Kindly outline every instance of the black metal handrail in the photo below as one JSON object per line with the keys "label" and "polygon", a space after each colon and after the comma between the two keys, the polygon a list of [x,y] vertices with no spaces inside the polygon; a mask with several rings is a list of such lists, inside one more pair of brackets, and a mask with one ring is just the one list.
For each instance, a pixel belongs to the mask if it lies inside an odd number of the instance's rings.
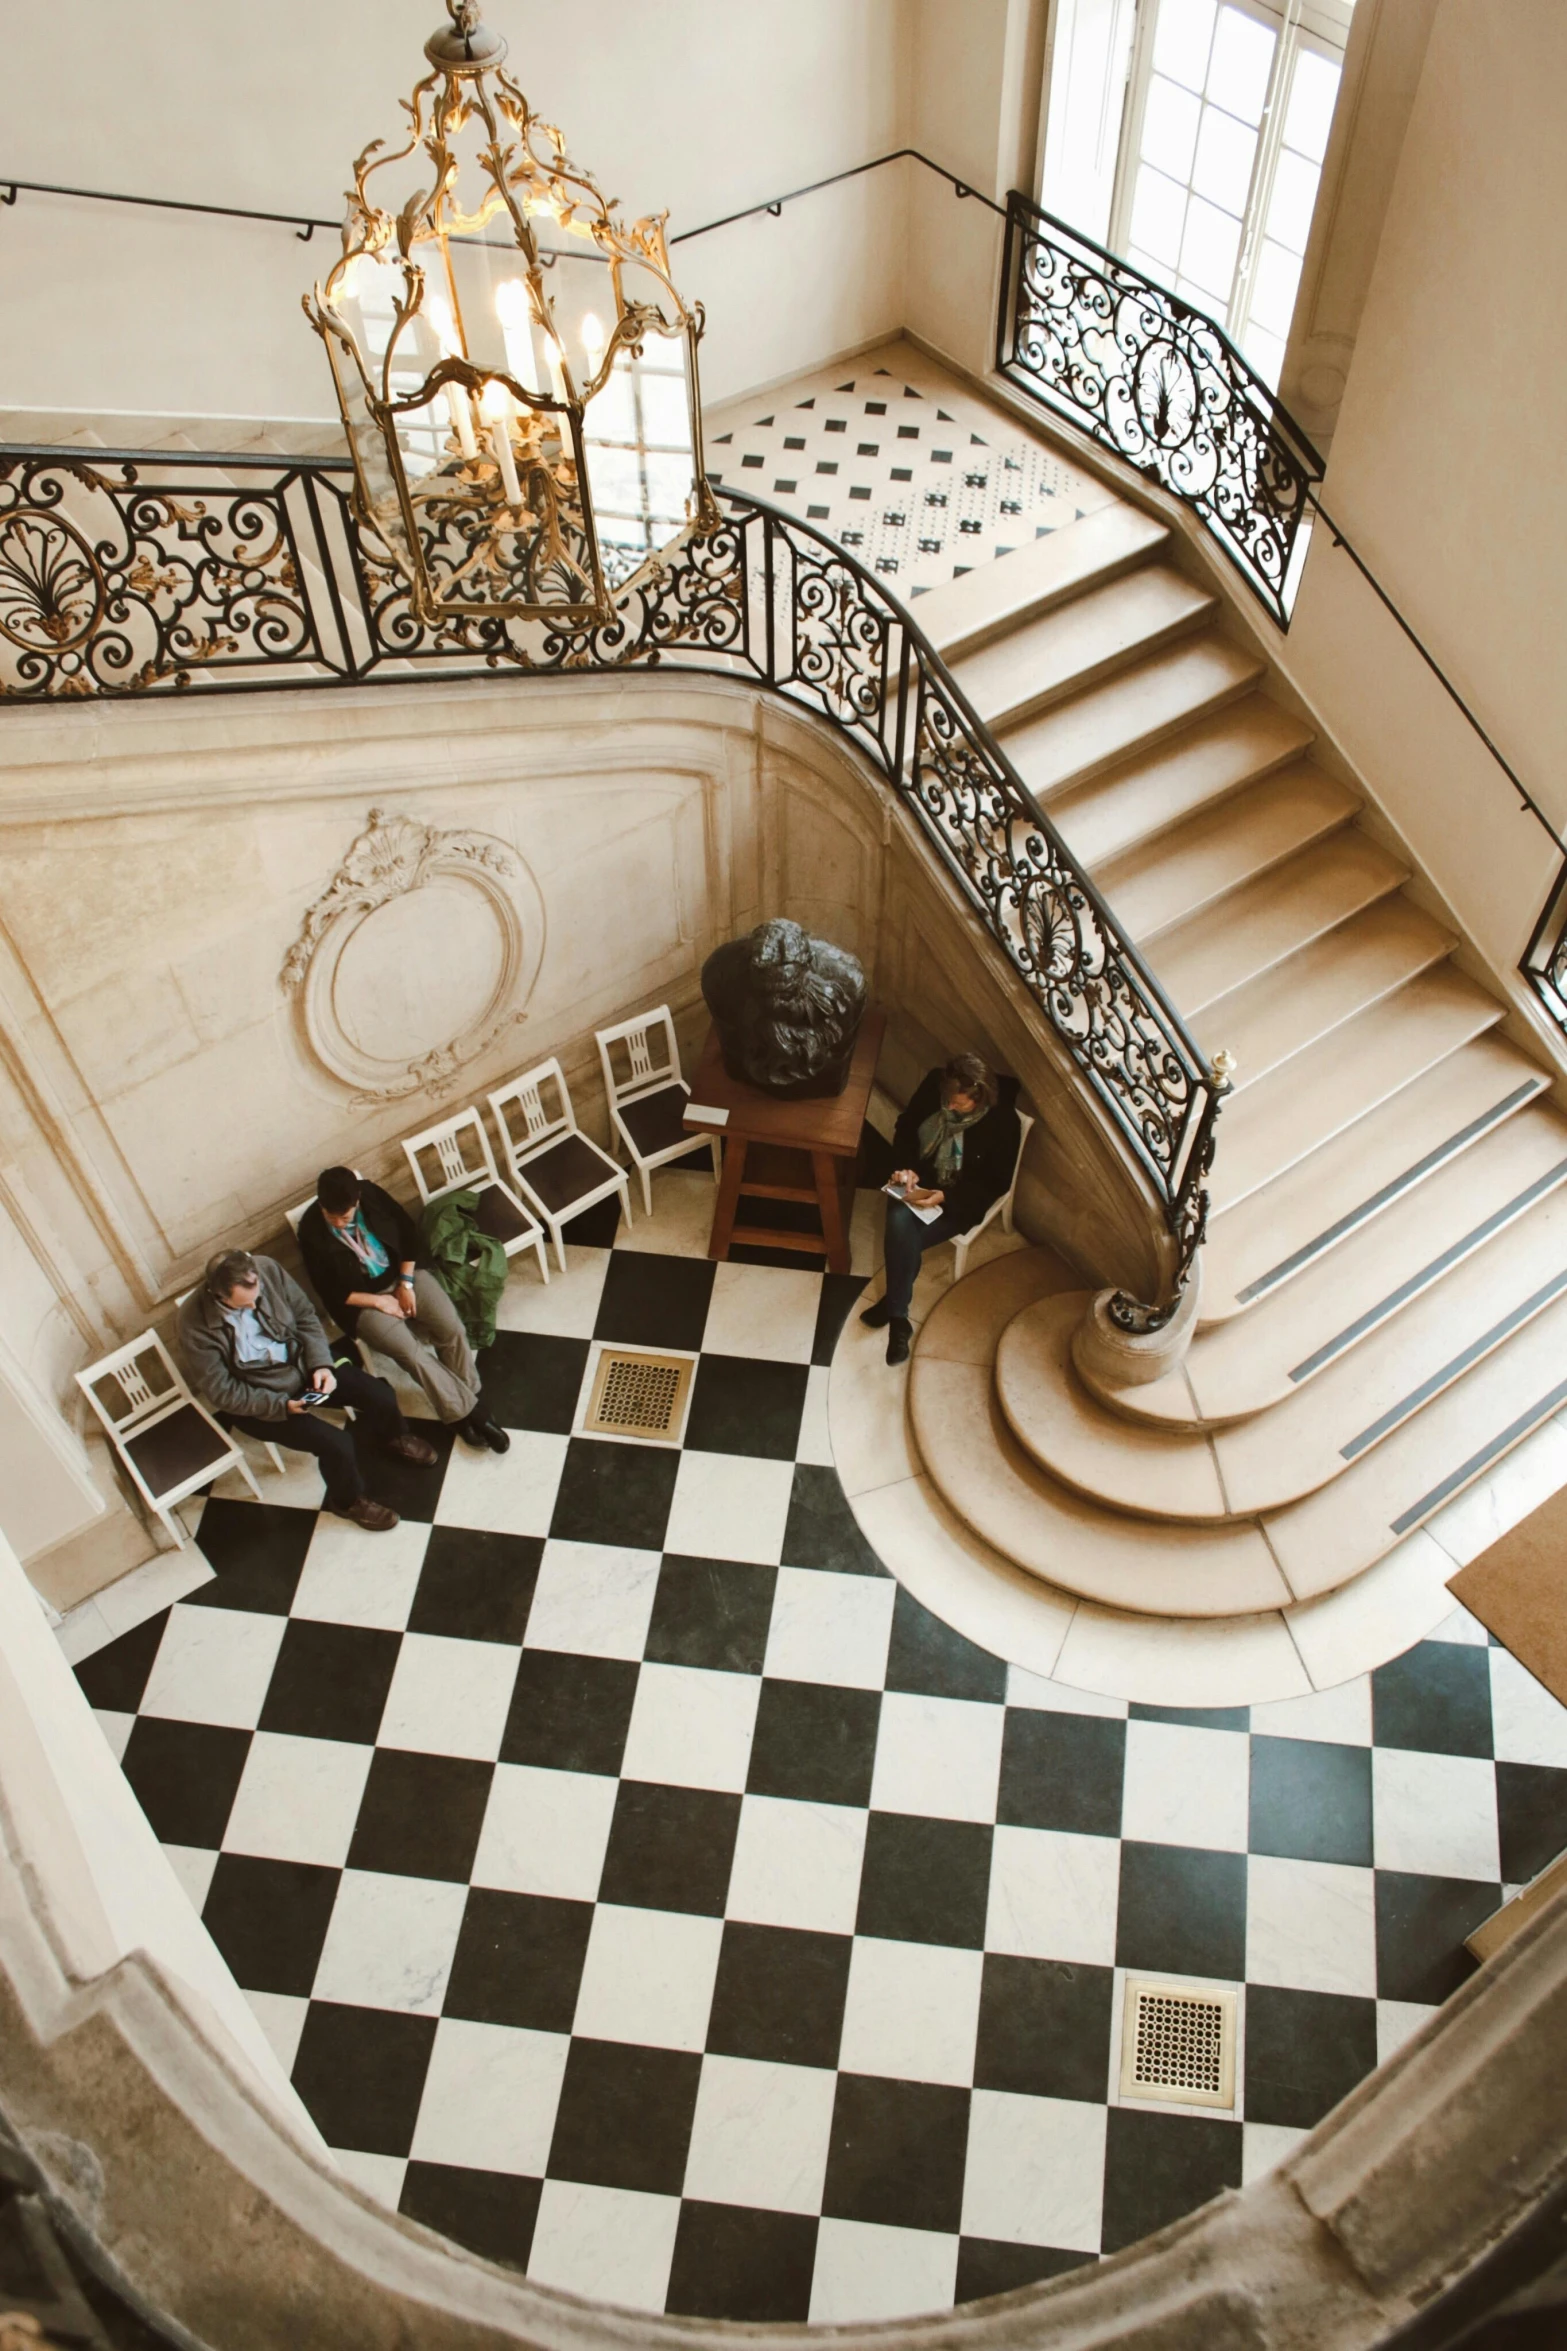
{"label": "black metal handrail", "polygon": [[566,629],[483,616],[430,628],[414,614],[404,582],[358,531],[350,503],[352,471],[347,459],[34,449],[0,449],[0,710],[74,698],[406,682],[411,677],[553,676],[673,666],[748,677],[816,713],[853,742],[892,789],[1148,1175],[1177,1241],[1177,1275],[1169,1297],[1117,1306],[1129,1327],[1152,1328],[1171,1313],[1202,1235],[1220,1086],[1154,975],[911,616],[856,558],[812,526],[727,487],[721,528],[686,541],[601,624]]}

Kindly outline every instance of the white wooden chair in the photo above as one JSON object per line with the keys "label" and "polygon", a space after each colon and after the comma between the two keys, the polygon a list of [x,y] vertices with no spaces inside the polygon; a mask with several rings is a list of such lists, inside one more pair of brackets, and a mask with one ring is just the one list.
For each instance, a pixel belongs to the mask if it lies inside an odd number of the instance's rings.
{"label": "white wooden chair", "polygon": [[567,1269],[563,1225],[595,1203],[618,1191],[627,1224],[632,1222],[628,1174],[607,1152],[580,1132],[559,1061],[552,1057],[487,1096],[505,1157],[515,1182],[550,1230],[561,1270]]}
{"label": "white wooden chair", "polygon": [[[617,1148],[617,1133],[640,1174],[645,1212],[652,1216],[651,1171],[687,1154],[703,1139],[683,1128],[682,1119],[691,1090],[683,1079],[673,1021],[667,1005],[661,1005],[621,1024],[595,1032],[611,1120],[611,1148]],[[721,1146],[716,1136],[708,1138],[715,1183],[721,1172]]]}
{"label": "white wooden chair", "polygon": [[542,1278],[547,1284],[549,1273],[543,1232],[538,1220],[500,1176],[478,1110],[472,1107],[402,1142],[404,1151],[424,1205],[457,1190],[470,1189],[478,1194],[477,1229],[500,1242],[509,1258],[526,1247],[534,1248]]}
{"label": "white wooden chair", "polygon": [[970,1247],[987,1226],[999,1216],[1003,1231],[1010,1235],[1014,1229],[1014,1200],[1023,1157],[1029,1135],[1036,1121],[1035,1116],[1018,1110],[1019,1141],[1010,1183],[1006,1191],[995,1200],[975,1225],[953,1239],[954,1261],[953,1282],[963,1279]]}
{"label": "white wooden chair", "polygon": [[76,1381],[108,1435],[142,1501],[161,1519],[176,1546],[184,1549],[189,1540],[175,1513],[175,1504],[235,1468],[260,1502],[263,1495],[253,1472],[235,1440],[191,1392],[157,1333],[147,1332],[74,1375]]}
{"label": "white wooden chair", "polygon": [[[281,1475],[287,1475],[287,1467],[277,1446],[272,1440],[259,1440],[263,1444],[274,1470]],[[193,1288],[177,1295],[174,1301],[176,1312],[182,1309],[188,1298],[195,1293]]]}

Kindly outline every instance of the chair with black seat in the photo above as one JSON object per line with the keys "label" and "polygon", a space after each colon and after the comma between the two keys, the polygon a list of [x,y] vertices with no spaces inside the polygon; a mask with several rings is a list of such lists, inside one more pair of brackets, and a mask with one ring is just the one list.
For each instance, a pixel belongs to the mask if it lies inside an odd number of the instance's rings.
{"label": "chair with black seat", "polygon": [[628,1225],[632,1220],[628,1174],[607,1152],[580,1132],[559,1060],[552,1057],[491,1093],[488,1098],[505,1157],[514,1181],[551,1233],[561,1271],[567,1270],[562,1227],[589,1207],[617,1192]]}
{"label": "chair with black seat", "polygon": [[404,1141],[402,1146],[424,1205],[459,1190],[471,1190],[478,1196],[475,1221],[479,1230],[502,1244],[508,1258],[525,1248],[534,1248],[542,1278],[547,1284],[549,1275],[543,1232],[537,1219],[499,1174],[478,1110],[471,1107]]}
{"label": "chair with black seat", "polygon": [[[687,1154],[703,1140],[684,1128],[683,1117],[691,1092],[682,1075],[673,1021],[668,1005],[661,1005],[620,1024],[595,1032],[611,1119],[611,1146],[618,1134],[640,1175],[646,1214],[652,1215],[651,1172]],[[715,1183],[721,1174],[720,1143],[715,1136],[707,1139]]]}
{"label": "chair with black seat", "polygon": [[157,1333],[146,1332],[74,1375],[77,1383],[109,1437],[142,1501],[160,1518],[177,1547],[184,1548],[189,1540],[174,1511],[178,1502],[207,1486],[232,1468],[241,1475],[258,1502],[262,1491],[238,1444],[191,1392]]}

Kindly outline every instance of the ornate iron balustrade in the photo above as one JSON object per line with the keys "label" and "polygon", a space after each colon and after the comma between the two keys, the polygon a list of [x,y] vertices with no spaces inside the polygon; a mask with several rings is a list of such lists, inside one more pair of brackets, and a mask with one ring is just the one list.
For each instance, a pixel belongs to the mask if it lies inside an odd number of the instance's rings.
{"label": "ornate iron balustrade", "polygon": [[1009,195],[997,329],[997,367],[1004,376],[1190,506],[1272,616],[1287,627],[1312,484],[1322,478],[1324,461],[1214,320],[1014,191]]}
{"label": "ornate iron balustrade", "polygon": [[484,617],[428,628],[414,616],[401,577],[376,558],[353,522],[346,460],[0,449],[0,705],[14,709],[64,698],[401,682],[417,676],[554,675],[672,665],[752,678],[824,718],[854,743],[894,792],[1149,1175],[1179,1245],[1179,1285],[1154,1307],[1125,1298],[1115,1310],[1127,1328],[1154,1328],[1170,1314],[1202,1234],[1217,1105],[1223,1089],[1104,901],[908,614],[854,557],[810,526],[726,488],[721,528],[690,540],[603,625],[573,628]]}

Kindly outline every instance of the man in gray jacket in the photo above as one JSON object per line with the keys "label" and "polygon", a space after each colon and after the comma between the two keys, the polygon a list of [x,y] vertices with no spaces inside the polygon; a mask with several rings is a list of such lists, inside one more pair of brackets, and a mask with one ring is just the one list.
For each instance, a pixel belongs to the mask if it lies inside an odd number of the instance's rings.
{"label": "man in gray jacket", "polygon": [[325,1508],[371,1531],[386,1531],[398,1523],[396,1512],[367,1495],[351,1431],[320,1418],[319,1406],[329,1400],[353,1408],[361,1432],[400,1458],[428,1466],[438,1459],[435,1449],[408,1427],[389,1384],[353,1365],[335,1365],[321,1323],[307,1296],[276,1261],[242,1251],[225,1251],[210,1260],[203,1282],[179,1309],[178,1342],[192,1388],[224,1423],[254,1437],[317,1455],[326,1487]]}

